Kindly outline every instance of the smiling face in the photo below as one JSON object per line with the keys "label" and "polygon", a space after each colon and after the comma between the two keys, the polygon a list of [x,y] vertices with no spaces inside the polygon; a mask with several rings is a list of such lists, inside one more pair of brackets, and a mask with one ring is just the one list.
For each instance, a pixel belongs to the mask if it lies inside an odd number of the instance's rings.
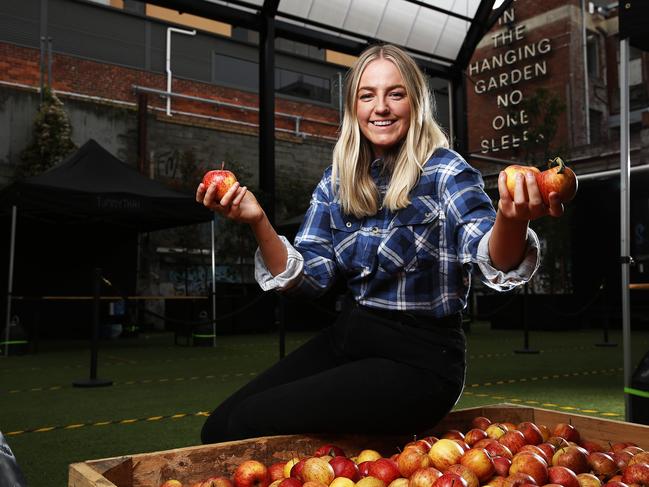
{"label": "smiling face", "polygon": [[361,76],[356,97],[356,113],[361,132],[370,143],[375,157],[381,157],[389,150],[404,139],[410,126],[410,105],[402,77],[394,63],[386,59],[378,58],[368,64]]}

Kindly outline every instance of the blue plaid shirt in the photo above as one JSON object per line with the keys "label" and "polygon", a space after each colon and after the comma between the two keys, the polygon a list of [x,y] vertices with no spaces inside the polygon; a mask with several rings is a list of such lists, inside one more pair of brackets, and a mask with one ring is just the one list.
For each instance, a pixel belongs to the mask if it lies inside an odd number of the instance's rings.
{"label": "blue plaid shirt", "polygon": [[[274,277],[266,269],[259,251],[256,257],[256,278],[263,289],[277,289],[316,296],[325,292],[337,278],[343,277],[357,302],[368,307],[393,310],[403,310],[441,317],[460,311],[466,306],[471,274],[477,265],[482,280],[489,286],[499,290],[507,290],[528,280],[538,266],[538,239],[531,229],[528,235],[528,252],[520,267],[507,273],[493,269],[488,254],[488,238],[495,219],[495,210],[484,189],[481,175],[456,153],[447,149],[438,149],[425,165],[419,183],[410,193],[411,205],[396,212],[381,208],[377,214],[359,219],[343,213],[338,199],[333,196],[331,188],[331,167],[327,168],[313,195],[305,218],[292,246],[282,237],[290,253],[286,271]],[[376,160],[371,167],[371,173],[383,199],[390,177],[382,172],[382,160]]]}

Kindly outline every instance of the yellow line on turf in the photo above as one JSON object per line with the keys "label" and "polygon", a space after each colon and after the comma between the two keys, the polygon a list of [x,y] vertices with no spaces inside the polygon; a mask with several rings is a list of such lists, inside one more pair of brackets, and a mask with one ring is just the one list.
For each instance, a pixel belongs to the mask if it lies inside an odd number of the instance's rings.
{"label": "yellow line on turf", "polygon": [[85,426],[85,424],[72,424],[64,427],[64,429],[73,429],[80,428]]}

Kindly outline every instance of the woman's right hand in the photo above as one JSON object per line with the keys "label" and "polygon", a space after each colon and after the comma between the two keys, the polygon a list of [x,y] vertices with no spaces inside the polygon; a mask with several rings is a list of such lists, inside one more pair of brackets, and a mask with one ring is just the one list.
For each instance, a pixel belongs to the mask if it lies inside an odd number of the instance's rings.
{"label": "woman's right hand", "polygon": [[236,182],[225,194],[220,201],[216,200],[216,186],[214,185],[207,187],[201,183],[198,187],[196,193],[196,201],[229,219],[245,223],[252,224],[259,222],[264,217],[265,213],[253,194]]}

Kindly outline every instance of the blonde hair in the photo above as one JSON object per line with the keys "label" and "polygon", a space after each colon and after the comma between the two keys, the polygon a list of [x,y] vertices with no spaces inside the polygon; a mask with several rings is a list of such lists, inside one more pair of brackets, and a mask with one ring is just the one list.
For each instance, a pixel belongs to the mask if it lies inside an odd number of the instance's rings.
{"label": "blonde hair", "polygon": [[412,58],[400,48],[392,45],[377,45],[364,50],[347,74],[344,99],[345,109],[340,135],[333,151],[332,188],[337,193],[344,213],[360,218],[376,214],[380,206],[378,189],[371,177],[369,169],[372,161],[372,149],[370,143],[361,133],[356,108],[357,94],[361,76],[368,65],[374,60],[383,59],[391,61],[397,68],[402,78],[410,105],[410,124],[407,134],[394,155],[387,162],[391,170],[391,178],[382,204],[392,212],[410,205],[409,193],[419,180],[423,166],[437,148],[448,147],[448,139],[434,119],[433,100],[425,76]]}

